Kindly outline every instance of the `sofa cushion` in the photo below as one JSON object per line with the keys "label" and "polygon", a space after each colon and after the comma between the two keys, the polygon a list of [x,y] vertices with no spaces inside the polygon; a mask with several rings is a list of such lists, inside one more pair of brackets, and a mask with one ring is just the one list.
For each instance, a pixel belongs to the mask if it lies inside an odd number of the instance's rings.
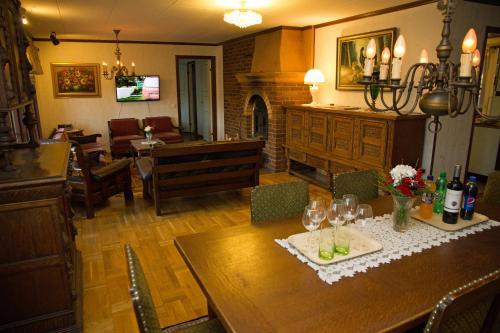
{"label": "sofa cushion", "polygon": [[144,125],[153,127],[153,133],[164,132],[170,132],[174,129],[173,128],[170,117],[164,116],[166,117],[146,117],[144,121]]}
{"label": "sofa cushion", "polygon": [[127,144],[131,141],[129,140],[143,139],[144,137],[140,135],[126,135],[124,136],[118,136],[113,138],[113,143],[118,143],[122,144],[125,143]]}
{"label": "sofa cushion", "polygon": [[109,126],[113,137],[122,136],[139,135],[140,133],[137,119],[128,118],[126,119],[114,119],[110,121]]}
{"label": "sofa cushion", "polygon": [[182,137],[179,133],[175,132],[160,132],[153,135],[153,138],[157,138],[162,140],[166,143],[170,143],[174,142],[176,143],[181,142],[183,141]]}

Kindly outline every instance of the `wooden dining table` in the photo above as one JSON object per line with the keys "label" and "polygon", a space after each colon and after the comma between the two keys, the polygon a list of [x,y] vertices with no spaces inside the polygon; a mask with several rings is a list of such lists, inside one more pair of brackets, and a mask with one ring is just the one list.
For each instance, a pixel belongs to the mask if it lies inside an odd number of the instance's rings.
{"label": "wooden dining table", "polygon": [[[178,237],[175,244],[206,296],[210,315],[218,317],[228,332],[377,332],[404,331],[425,323],[434,306],[445,294],[469,281],[476,279],[500,267],[500,227],[494,227],[405,257],[341,280],[330,285],[320,280],[316,272],[273,241],[304,231],[299,217],[252,224]],[[391,197],[381,197],[371,202],[375,216],[392,211]],[[489,207],[497,220],[500,216],[498,207]]]}

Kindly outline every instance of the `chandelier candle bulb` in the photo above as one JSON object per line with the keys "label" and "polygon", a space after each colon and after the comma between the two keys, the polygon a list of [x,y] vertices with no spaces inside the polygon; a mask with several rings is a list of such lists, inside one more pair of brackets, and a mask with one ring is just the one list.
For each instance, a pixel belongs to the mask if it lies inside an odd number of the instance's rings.
{"label": "chandelier candle bulb", "polygon": [[480,50],[476,49],[473,54],[472,61],[472,66],[476,68],[477,67],[479,66],[481,60],[481,56],[479,51]]}
{"label": "chandelier candle bulb", "polygon": [[373,72],[374,63],[374,59],[376,52],[376,44],[374,39],[372,37],[369,42],[366,49],[365,53],[366,57],[364,67],[364,76],[367,77],[371,77]]}
{"label": "chandelier candle bulb", "polygon": [[388,79],[387,78],[389,67],[388,62],[389,64],[390,56],[390,51],[388,47],[385,47],[382,52],[382,57],[381,61],[380,70],[379,79],[384,81]]}
{"label": "chandelier candle bulb", "polygon": [[400,80],[401,78],[401,72],[402,58],[404,57],[406,49],[405,40],[403,35],[400,35],[397,39],[394,48],[394,56],[392,64],[391,79],[396,80]]}
{"label": "chandelier candle bulb", "polygon": [[428,62],[428,54],[426,49],[422,49],[420,56],[420,63],[425,64],[429,63]]}
{"label": "chandelier candle bulb", "polygon": [[462,54],[460,60],[460,71],[459,76],[463,78],[467,78],[471,77],[471,69],[472,65],[473,53],[475,51],[477,43],[477,39],[476,35],[475,30],[471,28],[467,33],[464,38],[462,45]]}

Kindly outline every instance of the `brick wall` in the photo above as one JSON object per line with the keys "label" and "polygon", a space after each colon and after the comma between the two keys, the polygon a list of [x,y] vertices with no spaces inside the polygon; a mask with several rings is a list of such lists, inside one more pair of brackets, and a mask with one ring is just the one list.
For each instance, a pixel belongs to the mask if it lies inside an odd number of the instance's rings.
{"label": "brick wall", "polygon": [[298,104],[309,103],[311,99],[308,86],[301,83],[277,82],[262,82],[256,81],[239,83],[235,74],[251,73],[252,62],[255,43],[255,37],[250,37],[245,39],[227,43],[223,45],[224,83],[224,115],[225,133],[233,136],[238,133],[241,137],[246,138],[252,136],[252,116],[248,111],[246,102],[256,90],[265,101],[268,108],[269,119],[267,144],[264,150],[265,168],[275,171],[280,171],[286,169],[286,163],[282,146],[285,142],[285,120],[283,108],[283,104]]}
{"label": "brick wall", "polygon": [[243,111],[244,95],[242,97],[240,85],[237,80],[235,75],[241,73],[246,73],[251,72],[252,61],[255,43],[255,36],[223,44],[223,59],[224,99],[224,126],[226,134],[234,135],[239,132],[239,128],[241,120],[241,116]]}

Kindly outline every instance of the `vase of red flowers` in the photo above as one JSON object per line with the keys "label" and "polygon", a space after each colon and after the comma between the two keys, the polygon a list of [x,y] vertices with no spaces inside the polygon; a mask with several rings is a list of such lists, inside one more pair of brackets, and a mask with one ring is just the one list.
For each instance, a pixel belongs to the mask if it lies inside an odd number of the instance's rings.
{"label": "vase of red flowers", "polygon": [[392,195],[393,201],[393,211],[392,216],[394,231],[403,232],[407,230],[410,217],[410,212],[416,197],[420,195],[425,187],[425,184],[422,178],[423,173],[421,169],[416,169],[407,165],[398,165],[391,170],[389,177],[382,180],[382,187]]}

